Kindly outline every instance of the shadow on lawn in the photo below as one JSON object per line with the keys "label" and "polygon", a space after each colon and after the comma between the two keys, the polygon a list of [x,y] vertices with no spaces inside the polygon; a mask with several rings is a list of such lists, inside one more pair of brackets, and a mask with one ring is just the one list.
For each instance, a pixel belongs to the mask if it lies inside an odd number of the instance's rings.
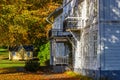
{"label": "shadow on lawn", "polygon": [[4,68],[0,68],[0,74],[4,74],[15,73],[23,72],[24,73],[31,73],[36,74],[40,73],[45,74],[51,74],[49,73],[56,74],[52,72],[50,67],[48,66],[42,66],[38,68],[40,69],[39,70],[35,72],[26,71],[25,67],[16,67]]}
{"label": "shadow on lawn", "polygon": [[0,70],[0,74],[9,74],[13,73],[24,72],[25,71],[24,67],[11,67],[9,68],[1,68]]}

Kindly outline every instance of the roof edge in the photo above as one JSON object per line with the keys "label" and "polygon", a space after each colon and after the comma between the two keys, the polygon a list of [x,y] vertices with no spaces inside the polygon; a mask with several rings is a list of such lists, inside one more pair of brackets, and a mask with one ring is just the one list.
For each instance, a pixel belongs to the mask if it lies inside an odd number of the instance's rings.
{"label": "roof edge", "polygon": [[63,10],[63,6],[61,6],[55,10],[51,13],[50,14],[46,19],[46,21],[50,23],[50,24],[54,24],[53,23],[50,19],[52,16],[55,17],[55,14],[59,13],[60,11],[62,14]]}

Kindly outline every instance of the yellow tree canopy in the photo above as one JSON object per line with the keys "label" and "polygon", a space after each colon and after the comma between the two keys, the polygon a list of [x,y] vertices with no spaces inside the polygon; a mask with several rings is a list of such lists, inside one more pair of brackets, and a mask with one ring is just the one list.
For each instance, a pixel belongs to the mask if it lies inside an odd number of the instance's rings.
{"label": "yellow tree canopy", "polygon": [[0,0],[0,41],[3,43],[0,43],[0,46],[4,45],[6,46],[19,45],[24,44],[28,45],[30,44],[39,45],[47,41],[47,35],[48,31],[51,27],[51,25],[46,22],[46,17],[61,4],[62,0]]}

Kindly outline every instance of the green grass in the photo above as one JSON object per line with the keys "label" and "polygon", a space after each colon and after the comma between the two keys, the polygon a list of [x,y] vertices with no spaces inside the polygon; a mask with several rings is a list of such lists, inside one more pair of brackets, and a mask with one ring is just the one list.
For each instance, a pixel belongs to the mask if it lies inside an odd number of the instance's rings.
{"label": "green grass", "polygon": [[0,49],[0,68],[10,68],[14,67],[12,68],[17,67],[24,67],[25,63],[24,61],[11,61],[7,58],[9,57],[9,52],[5,49]]}
{"label": "green grass", "polygon": [[7,59],[9,55],[9,52],[7,51],[0,51],[0,60],[5,59]]}
{"label": "green grass", "polygon": [[13,68],[16,67],[14,68],[19,67],[24,67],[25,64],[0,64],[0,68]]}
{"label": "green grass", "polygon": [[0,52],[2,52],[9,51],[7,49],[0,48]]}
{"label": "green grass", "polygon": [[24,61],[14,61],[4,60],[0,60],[0,68],[6,68],[19,67],[24,67],[25,63]]}
{"label": "green grass", "polygon": [[7,63],[12,64],[14,63],[15,64],[24,64],[26,62],[24,61],[16,61],[18,60],[14,61],[15,60],[11,61],[7,59],[8,60],[0,60],[0,64],[7,64],[5,63],[9,64]]}

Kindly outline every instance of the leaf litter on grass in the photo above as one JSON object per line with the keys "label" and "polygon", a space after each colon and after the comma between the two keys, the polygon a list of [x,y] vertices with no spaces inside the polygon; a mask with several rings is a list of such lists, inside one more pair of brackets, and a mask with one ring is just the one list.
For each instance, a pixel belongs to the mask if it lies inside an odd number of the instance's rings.
{"label": "leaf litter on grass", "polygon": [[78,78],[72,77],[68,75],[65,73],[60,73],[56,74],[58,73],[43,72],[39,71],[35,72],[34,73],[25,71],[21,72],[16,71],[16,69],[11,69],[13,68],[9,69],[0,69],[1,73],[0,74],[0,80],[80,80]]}

